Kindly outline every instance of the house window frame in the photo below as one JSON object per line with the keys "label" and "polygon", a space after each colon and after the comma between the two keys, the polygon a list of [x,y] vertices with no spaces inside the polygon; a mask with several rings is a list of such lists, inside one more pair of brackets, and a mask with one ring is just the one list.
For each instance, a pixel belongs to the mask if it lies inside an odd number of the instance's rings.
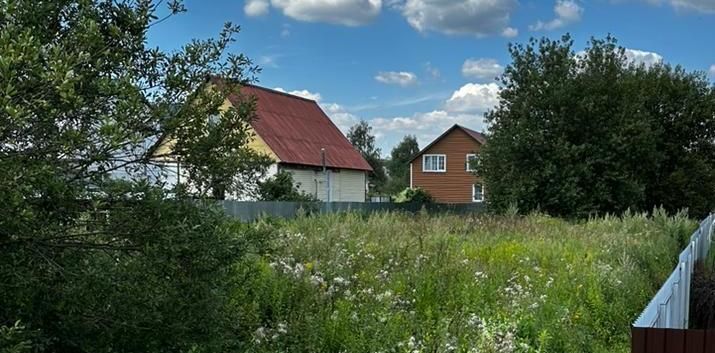
{"label": "house window frame", "polygon": [[474,172],[475,170],[470,168],[470,157],[473,156],[474,156],[475,159],[479,158],[477,153],[467,153],[465,157],[465,171],[470,172]]}
{"label": "house window frame", "polygon": [[[422,171],[428,173],[446,173],[447,169],[447,155],[445,154],[424,154],[422,157]],[[444,158],[443,169],[426,169],[426,161],[428,157],[440,157]]]}
{"label": "house window frame", "polygon": [[[472,186],[472,202],[479,203],[484,202],[485,198],[485,192],[483,183],[479,182],[480,183],[473,183]],[[481,188],[481,197],[480,199],[476,199],[476,187],[478,184]]]}

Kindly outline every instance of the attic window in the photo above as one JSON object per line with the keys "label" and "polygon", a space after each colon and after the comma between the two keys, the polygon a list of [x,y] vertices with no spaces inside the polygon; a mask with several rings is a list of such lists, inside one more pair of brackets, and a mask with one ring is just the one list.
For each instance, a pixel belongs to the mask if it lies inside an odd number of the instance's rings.
{"label": "attic window", "polygon": [[446,155],[442,154],[424,154],[423,157],[423,172],[446,172]]}

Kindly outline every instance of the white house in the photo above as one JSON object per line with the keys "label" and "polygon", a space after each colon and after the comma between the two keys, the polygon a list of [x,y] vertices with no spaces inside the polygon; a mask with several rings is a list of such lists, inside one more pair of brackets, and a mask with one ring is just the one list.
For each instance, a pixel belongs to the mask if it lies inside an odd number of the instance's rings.
{"label": "white house", "polygon": [[[364,202],[366,196],[367,174],[373,170],[368,163],[340,131],[314,100],[309,99],[253,85],[244,85],[241,89],[241,95],[250,95],[256,98],[256,117],[251,124],[255,138],[249,145],[255,150],[271,157],[276,162],[268,170],[269,177],[280,171],[288,171],[292,174],[299,190],[312,195],[323,201],[343,201]],[[172,160],[166,160],[165,167],[160,169],[169,170],[169,177],[173,182],[186,176],[181,170],[181,166]],[[238,96],[232,95],[226,100],[225,105],[238,104]]]}

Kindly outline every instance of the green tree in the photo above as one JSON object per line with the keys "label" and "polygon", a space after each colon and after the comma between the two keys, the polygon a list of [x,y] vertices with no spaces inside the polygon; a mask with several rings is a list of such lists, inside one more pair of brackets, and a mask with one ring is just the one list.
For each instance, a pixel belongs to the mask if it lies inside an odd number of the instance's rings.
{"label": "green tree", "polygon": [[[540,209],[556,215],[583,216],[594,213],[621,212],[627,209],[646,209],[662,204],[669,210],[690,205],[694,213],[701,213],[713,205],[715,186],[713,182],[715,156],[712,152],[715,137],[713,93],[702,74],[687,74],[680,68],[660,65],[650,68],[629,63],[623,50],[612,37],[591,40],[587,49],[581,54],[575,54],[571,37],[567,35],[559,40],[531,40],[527,45],[510,45],[509,49],[513,60],[502,76],[501,104],[486,115],[490,128],[489,142],[482,151],[478,173],[485,177],[491,207],[500,211],[514,204],[521,211]],[[674,181],[665,190],[668,178]]]}
{"label": "green tree", "polygon": [[372,191],[379,193],[384,191],[387,181],[387,176],[385,172],[384,166],[380,158],[381,150],[375,147],[375,137],[372,133],[372,127],[366,121],[362,120],[350,128],[347,135],[348,139],[354,147],[358,149],[367,162],[369,163],[373,170],[369,176],[369,182],[372,186]]}
{"label": "green tree", "polygon": [[[220,351],[237,344],[233,331],[237,324],[227,297],[236,290],[235,276],[236,264],[248,248],[245,241],[228,226],[222,211],[191,198],[246,192],[262,173],[268,160],[247,148],[255,103],[251,97],[240,97],[240,84],[253,80],[258,70],[246,57],[226,52],[239,28],[227,23],[218,38],[194,41],[171,54],[146,46],[148,29],[164,20],[156,18],[158,13],[176,14],[185,10],[179,1],[170,1],[167,12],[151,1],[37,1],[14,0],[0,2],[0,200],[0,327],[13,327],[18,320],[38,350],[79,352]],[[168,179],[161,163],[167,158],[178,158],[189,177],[186,188],[167,195],[162,188]],[[232,109],[220,109],[228,94],[238,94],[241,102]],[[220,85],[207,85],[209,77],[225,77]]]}
{"label": "green tree", "polygon": [[387,164],[389,173],[389,181],[387,189],[390,193],[395,194],[410,186],[409,183],[410,177],[409,160],[419,152],[419,147],[416,137],[412,135],[407,135],[401,140],[399,144],[392,149],[391,154],[391,158]]}
{"label": "green tree", "polygon": [[290,172],[281,171],[267,180],[258,183],[258,195],[260,200],[265,201],[289,201],[312,202],[318,201],[316,197],[310,194],[301,191],[295,183]]}

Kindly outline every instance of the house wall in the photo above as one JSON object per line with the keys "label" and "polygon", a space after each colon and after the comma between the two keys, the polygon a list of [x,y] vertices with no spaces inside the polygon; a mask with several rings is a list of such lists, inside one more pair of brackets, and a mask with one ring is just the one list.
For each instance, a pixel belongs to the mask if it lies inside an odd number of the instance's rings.
{"label": "house wall", "polygon": [[[330,201],[341,201],[364,202],[365,198],[366,172],[347,169],[334,169],[329,172],[330,182]],[[280,169],[292,173],[294,181],[297,185],[299,190],[315,196],[322,201],[327,201],[327,191],[326,178],[321,169],[313,168],[304,168],[297,166],[289,166],[281,165]]]}
{"label": "house wall", "polygon": [[[267,155],[277,162],[281,162],[277,156],[264,141],[255,131],[250,125],[247,129],[253,137],[248,144],[253,150]],[[162,156],[171,154],[176,142],[174,138],[168,138],[156,149],[155,155]],[[227,98],[220,109],[224,111],[228,110],[232,105],[230,101]],[[170,157],[162,157],[162,161],[175,162]]]}
{"label": "house wall", "polygon": [[446,158],[446,172],[424,172],[422,167],[423,155],[416,158],[411,164],[411,186],[422,188],[431,194],[437,202],[448,203],[472,203],[472,185],[479,180],[470,172],[466,171],[466,155],[472,153],[480,153],[480,144],[460,129],[455,129],[437,142],[422,154],[445,154]]}

